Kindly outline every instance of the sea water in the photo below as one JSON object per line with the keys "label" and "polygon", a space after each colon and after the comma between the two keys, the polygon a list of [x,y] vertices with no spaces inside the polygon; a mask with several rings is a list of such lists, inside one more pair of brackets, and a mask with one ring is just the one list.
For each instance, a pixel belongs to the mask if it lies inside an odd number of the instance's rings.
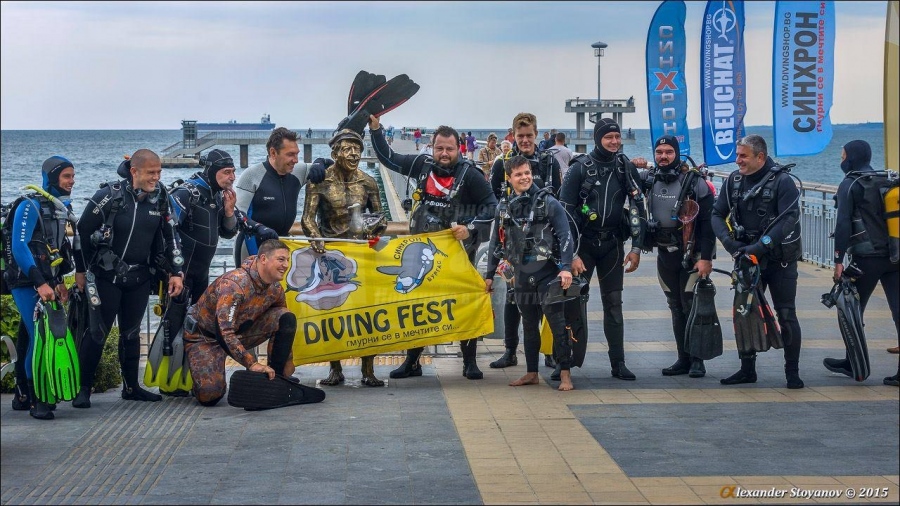
{"label": "sea water", "polygon": [[[87,198],[91,197],[103,181],[117,180],[116,169],[123,159],[138,149],[146,148],[159,152],[182,139],[181,130],[5,130],[0,133],[0,187],[2,191],[2,202],[10,202],[21,194],[21,186],[28,184],[41,185],[40,167],[43,161],[53,155],[62,155],[71,160],[76,168],[76,183],[73,193],[73,206],[78,216],[84,208]],[[801,157],[775,157],[781,164],[796,163],[793,173],[805,182],[838,185],[843,175],[839,167],[842,146],[851,140],[862,139],[870,143],[873,151],[872,165],[877,169],[883,168],[884,159],[883,124],[870,123],[858,125],[835,125],[833,139],[822,153]],[[624,146],[624,153],[630,157],[642,156],[652,160],[651,142],[649,130],[634,130],[635,142]],[[196,172],[198,168],[165,168],[162,173],[162,181],[167,184],[179,179],[186,179]],[[703,162],[701,133],[699,129],[689,131],[692,157],[698,164]],[[250,145],[248,159],[251,167],[266,158],[265,145]],[[491,131],[505,136],[506,128],[482,129],[464,129],[460,132],[471,132],[482,141]],[[772,127],[747,127],[747,134],[760,134],[772,145]],[[330,156],[330,148],[324,144],[314,144],[312,152],[313,158]],[[727,173],[737,168],[733,163],[710,168],[719,173]],[[216,146],[238,158],[239,146]],[[296,220],[301,219],[303,195],[302,191]],[[314,137],[320,137],[330,133],[323,130],[314,130]],[[223,239],[220,246],[231,246],[234,241]],[[215,259],[217,264],[231,258],[219,256]],[[380,180],[378,173],[363,167],[366,171]],[[574,130],[560,129],[569,136],[574,135]],[[237,168],[238,178],[243,169]]]}

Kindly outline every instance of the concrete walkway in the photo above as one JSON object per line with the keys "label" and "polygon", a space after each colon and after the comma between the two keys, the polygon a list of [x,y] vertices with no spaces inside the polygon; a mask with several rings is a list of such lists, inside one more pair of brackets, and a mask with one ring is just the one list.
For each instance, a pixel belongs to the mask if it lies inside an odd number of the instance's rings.
{"label": "concrete walkway", "polygon": [[[575,392],[557,392],[548,368],[541,366],[542,385],[514,388],[506,385],[525,372],[524,364],[499,371],[487,366],[503,352],[502,340],[484,339],[477,357],[486,379],[474,382],[461,377],[462,359],[450,354],[428,360],[423,377],[389,381],[387,388],[360,388],[358,359],[345,362],[346,385],[327,388],[328,398],[319,404],[252,413],[221,404],[205,409],[190,399],[167,398],[158,404],[123,401],[117,390],[92,396],[93,408],[81,411],[61,403],[52,422],[38,421],[10,409],[11,395],[0,398],[1,504],[183,504],[247,503],[252,504],[472,504],[545,503],[682,504],[758,502],[721,496],[773,490],[787,495],[769,502],[791,502],[790,493],[841,493],[833,502],[848,502],[848,489],[882,502],[898,502],[898,388],[883,386],[880,379],[896,372],[897,357],[884,351],[897,343],[883,293],[876,291],[866,315],[873,375],[861,384],[823,369],[821,359],[843,353],[834,313],[817,302],[830,285],[829,271],[802,264],[798,309],[804,335],[800,374],[808,386],[801,390],[785,390],[781,352],[773,350],[758,357],[759,383],[725,388],[717,381],[738,369],[729,318],[730,292],[725,278],[719,275],[717,304],[725,331],[725,355],[708,362],[706,378],[662,377],[659,371],[675,359],[667,308],[655,278],[654,255],[646,255],[638,271],[625,277],[626,360],[639,379],[628,383],[610,377],[598,296],[589,301],[590,337],[585,367],[573,370]],[[298,367],[303,384],[313,385],[327,374],[326,364]],[[384,379],[401,357],[380,357],[375,372]]]}

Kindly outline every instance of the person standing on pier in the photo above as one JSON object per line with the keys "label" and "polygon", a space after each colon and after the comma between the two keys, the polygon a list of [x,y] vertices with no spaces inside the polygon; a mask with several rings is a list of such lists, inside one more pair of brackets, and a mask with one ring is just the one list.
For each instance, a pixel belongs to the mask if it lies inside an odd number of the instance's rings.
{"label": "person standing on pier", "polygon": [[[432,138],[434,155],[404,155],[393,152],[385,139],[377,117],[370,116],[369,128],[374,152],[386,168],[419,181],[416,192],[419,198],[410,216],[410,231],[414,234],[451,230],[455,238],[463,242],[470,262],[475,263],[474,256],[480,242],[476,227],[480,223],[486,224],[492,221],[497,204],[497,200],[483,174],[472,162],[459,156],[460,134],[449,126],[440,126],[434,132]],[[462,375],[471,380],[483,379],[483,374],[476,364],[477,337],[460,342],[464,365]],[[403,378],[423,375],[419,359],[424,348],[410,348],[403,364],[389,374],[391,378]]]}
{"label": "person standing on pier", "polygon": [[640,176],[633,164],[619,151],[622,145],[620,125],[610,118],[602,118],[594,124],[593,135],[595,146],[591,153],[577,156],[570,166],[560,192],[560,199],[569,214],[573,235],[578,246],[572,265],[572,274],[576,276],[586,273],[584,277],[589,282],[596,268],[603,311],[603,329],[609,348],[608,353],[613,377],[623,380],[635,380],[636,376],[626,367],[624,349],[624,323],[622,305],[624,273],[634,271],[639,267],[641,250],[645,247],[640,236],[631,235],[631,251],[625,255],[624,244],[629,235],[624,213],[626,198],[633,207],[640,193],[638,183]]}
{"label": "person standing on pier", "polygon": [[259,243],[279,237],[275,231],[251,220],[235,207],[236,195],[233,189],[235,178],[235,169],[232,157],[226,151],[215,149],[202,158],[203,170],[173,189],[169,195],[171,206],[182,243],[185,277],[184,284],[195,302],[209,285],[209,271],[220,237],[232,238],[241,230],[248,236],[254,236]]}
{"label": "person standing on pier", "polygon": [[[558,161],[548,152],[540,152],[535,142],[537,134],[537,119],[534,114],[522,112],[513,118],[513,127],[516,143],[515,147],[501,159],[496,159],[490,169],[491,188],[498,201],[509,196],[512,191],[505,168],[505,162],[517,155],[525,156],[531,166],[531,179],[538,189],[550,187],[552,195],[557,195],[561,184],[561,171]],[[517,365],[516,351],[519,341],[518,328],[522,317],[513,297],[513,284],[507,286],[507,298],[504,306],[505,352],[500,358],[489,365],[493,368],[502,368]],[[557,364],[552,355],[545,355],[545,366],[556,368]]]}
{"label": "person standing on pier", "polygon": [[478,153],[478,166],[484,173],[486,179],[489,179],[492,165],[495,159],[501,154],[501,150],[497,147],[497,142],[498,136],[492,132],[487,137],[486,146],[482,148]]}
{"label": "person standing on pier", "polygon": [[[12,410],[29,410],[30,416],[36,419],[54,420],[53,406],[40,400],[35,394],[32,358],[35,348],[35,328],[33,315],[37,303],[58,300],[65,305],[68,299],[68,294],[63,277],[73,269],[78,259],[66,235],[67,219],[59,213],[48,195],[61,200],[71,214],[70,195],[75,183],[75,167],[68,159],[57,155],[43,161],[41,172],[43,193],[29,193],[22,196],[7,218],[9,230],[4,232],[4,242],[12,262],[8,264],[2,274],[18,311],[26,333],[19,332],[16,342],[16,349],[19,357],[15,366],[16,387],[12,405]],[[53,256],[47,252],[56,254],[60,262],[54,262]]]}
{"label": "person standing on pier", "polygon": [[[685,349],[686,327],[693,299],[693,287],[697,277],[708,277],[712,271],[712,261],[716,240],[711,223],[711,216],[714,196],[703,177],[689,177],[681,157],[679,141],[674,136],[665,135],[656,140],[654,147],[655,169],[641,172],[641,183],[644,189],[650,218],[650,245],[657,248],[657,268],[658,280],[663,291],[670,311],[677,350],[677,362],[661,370],[664,376],[688,375],[693,378],[705,377],[706,371],[703,359],[691,356]],[[694,220],[693,237],[686,243],[678,213],[673,207],[685,184],[691,184],[684,194],[698,204],[699,211]],[[646,167],[646,161],[642,158],[634,158],[633,163],[638,167]],[[685,199],[679,203],[685,206]]]}
{"label": "person standing on pier", "polygon": [[[266,160],[244,171],[234,185],[237,207],[246,210],[247,217],[272,229],[280,236],[287,236],[297,218],[298,199],[301,187],[308,181],[317,183],[323,180],[330,160],[317,159],[311,164],[300,162],[298,158],[300,151],[296,133],[284,127],[277,127],[271,133],[266,145],[268,155]],[[256,254],[258,246],[258,237],[246,235],[242,230],[235,242],[235,264],[239,266],[247,255]]]}
{"label": "person standing on pier", "polygon": [[[374,227],[368,228],[362,220],[356,220],[365,212],[382,213],[380,191],[374,178],[358,168],[364,146],[363,138],[353,130],[345,129],[337,133],[329,142],[335,163],[327,169],[323,182],[307,184],[303,216],[301,222],[304,234],[311,238],[319,237],[353,239],[368,239],[381,233],[386,227],[387,223],[383,216]],[[361,357],[362,384],[372,387],[384,386],[384,382],[376,377],[374,371],[374,355]],[[329,376],[320,383],[331,386],[345,382],[340,361],[331,361]],[[320,253],[325,253],[324,242],[311,241],[313,249]]]}
{"label": "person standing on pier", "polygon": [[[723,183],[712,211],[712,226],[718,239],[732,257],[755,256],[759,261],[760,285],[763,290],[768,287],[784,342],[785,376],[788,389],[801,389],[805,386],[799,375],[799,360],[801,348],[801,330],[796,312],[796,297],[798,277],[798,261],[802,256],[799,200],[800,194],[791,176],[768,155],[766,140],[757,135],[748,135],[739,140],[736,147],[736,163],[738,170],[733,171]],[[723,384],[731,385],[757,382],[756,353],[739,354],[741,369],[732,375],[719,381]]]}
{"label": "person standing on pier", "polygon": [[113,324],[117,320],[120,331],[119,354],[123,382],[122,399],[154,402],[162,400],[161,395],[142,389],[138,382],[141,353],[141,325],[157,275],[153,271],[163,271],[168,278],[168,296],[177,297],[183,289],[182,257],[177,233],[171,218],[167,193],[160,180],[162,170],[160,157],[151,150],[141,149],[120,164],[117,173],[123,179],[102,185],[89,201],[78,222],[77,228],[82,240],[83,260],[76,265],[76,281],[80,287],[93,286],[99,297],[99,307],[91,307],[90,329],[82,341],[78,351],[81,368],[81,388],[73,402],[73,408],[90,408],[91,391],[106,339]]}
{"label": "person standing on pier", "polygon": [[[837,211],[834,234],[835,244],[834,265],[834,279],[839,280],[844,270],[844,258],[847,253],[863,274],[854,282],[859,294],[860,309],[863,314],[879,280],[885,293],[895,326],[900,336],[900,263],[891,258],[887,223],[882,217],[884,210],[884,200],[881,194],[882,187],[888,182],[886,177],[876,173],[870,164],[872,153],[870,145],[864,140],[855,140],[846,144],[842,150],[840,167],[846,176],[840,184],[835,196]],[[828,370],[853,377],[849,361],[846,357],[842,359],[825,358],[823,364]],[[900,387],[900,363],[898,363],[898,372],[893,377],[884,377],[883,384]],[[861,222],[865,235],[856,229]],[[865,237],[869,240],[854,240],[854,236]]]}
{"label": "person standing on pier", "polygon": [[491,291],[494,277],[500,260],[492,252],[502,250],[504,259],[513,267],[515,309],[520,310],[523,322],[525,353],[527,368],[525,376],[512,382],[510,386],[539,384],[538,365],[541,344],[540,327],[541,318],[545,317],[552,330],[554,355],[560,365],[560,391],[574,390],[570,375],[572,343],[567,332],[563,301],[550,299],[551,284],[558,283],[562,290],[567,290],[572,283],[571,264],[574,246],[564,208],[552,195],[552,189],[548,187],[540,188],[533,183],[530,160],[517,154],[505,163],[505,171],[511,191],[502,197],[493,225],[485,278],[487,292]]}

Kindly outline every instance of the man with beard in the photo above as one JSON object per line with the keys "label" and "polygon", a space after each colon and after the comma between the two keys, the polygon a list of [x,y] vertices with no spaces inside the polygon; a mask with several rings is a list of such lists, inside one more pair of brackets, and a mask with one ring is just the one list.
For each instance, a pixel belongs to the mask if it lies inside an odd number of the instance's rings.
{"label": "man with beard", "polygon": [[[654,156],[656,167],[651,171],[643,171],[640,176],[645,189],[651,226],[649,244],[657,248],[657,266],[658,280],[666,298],[671,315],[678,356],[674,364],[661,370],[664,376],[687,375],[693,378],[705,377],[706,370],[702,359],[692,356],[685,351],[686,326],[693,299],[692,288],[697,277],[707,277],[712,271],[712,256],[715,250],[715,238],[710,221],[714,197],[703,177],[687,178],[683,168],[678,140],[674,136],[664,135],[655,141]],[[682,191],[682,185],[692,183],[686,194],[698,203],[699,211],[694,220],[694,234],[691,251],[687,252],[680,221],[673,207]],[[636,157],[633,161],[636,166],[646,166],[645,160]]]}
{"label": "man with beard", "polygon": [[[329,142],[335,163],[326,170],[323,182],[307,184],[304,211],[301,223],[305,235],[311,238],[319,237],[353,239],[367,239],[383,231],[387,221],[382,217],[377,227],[367,228],[361,218],[362,213],[367,210],[373,213],[382,213],[380,192],[374,178],[358,168],[364,143],[361,136],[352,130],[344,129],[337,133]],[[373,387],[383,386],[384,382],[374,375],[374,355],[361,357],[362,384]],[[344,381],[340,361],[330,361],[330,375],[320,382],[325,385],[336,385]],[[325,251],[323,241],[312,241],[313,249],[320,253]]]}
{"label": "man with beard", "polygon": [[[393,152],[387,143],[377,117],[371,115],[369,124],[373,149],[376,155],[386,168],[419,181],[416,192],[419,198],[410,216],[410,231],[415,234],[450,229],[456,239],[463,241],[470,261],[474,264],[474,256],[479,242],[475,226],[479,223],[488,223],[492,220],[497,204],[497,200],[483,174],[472,162],[459,157],[459,132],[447,126],[440,126],[433,133],[433,156],[423,155],[404,155]],[[483,375],[476,363],[477,337],[459,342],[464,361],[463,374],[468,379],[482,379]],[[390,373],[390,378],[403,378],[423,375],[419,359],[424,348],[414,348],[407,351],[407,357],[402,365]]]}

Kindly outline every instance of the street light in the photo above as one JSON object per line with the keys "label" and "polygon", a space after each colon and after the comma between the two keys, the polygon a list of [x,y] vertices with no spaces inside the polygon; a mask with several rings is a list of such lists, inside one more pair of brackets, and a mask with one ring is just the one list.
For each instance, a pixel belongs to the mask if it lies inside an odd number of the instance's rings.
{"label": "street light", "polygon": [[597,98],[599,104],[601,96],[600,93],[600,86],[601,82],[600,75],[600,65],[601,59],[604,55],[604,49],[609,46],[605,43],[599,41],[591,45],[594,49],[594,56],[598,58],[598,74],[597,91],[598,89]]}

